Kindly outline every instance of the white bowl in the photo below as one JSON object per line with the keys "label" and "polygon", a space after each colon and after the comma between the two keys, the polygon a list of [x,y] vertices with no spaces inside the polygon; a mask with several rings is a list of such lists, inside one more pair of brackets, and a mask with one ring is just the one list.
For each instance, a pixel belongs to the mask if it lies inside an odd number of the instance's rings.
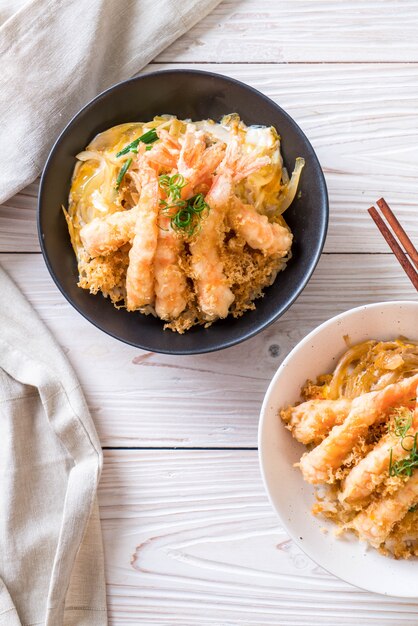
{"label": "white bowl", "polygon": [[300,389],[307,379],[315,379],[317,375],[332,371],[339,358],[347,348],[343,338],[347,334],[352,344],[369,339],[389,340],[401,335],[413,340],[418,340],[418,302],[398,301],[367,305],[352,309],[325,322],[305,337],[292,351],[278,369],[267,391],[261,411],[259,430],[259,453],[262,476],[271,502],[289,534],[301,549],[321,567],[351,584],[369,591],[397,597],[418,598],[418,559],[398,560],[382,555],[358,541],[356,537],[347,533],[339,537],[334,536],[335,524],[312,515],[311,508],[314,501],[314,487],[303,480],[300,470],[292,465],[300,459],[305,448],[293,438],[278,416],[279,409],[300,400]]}

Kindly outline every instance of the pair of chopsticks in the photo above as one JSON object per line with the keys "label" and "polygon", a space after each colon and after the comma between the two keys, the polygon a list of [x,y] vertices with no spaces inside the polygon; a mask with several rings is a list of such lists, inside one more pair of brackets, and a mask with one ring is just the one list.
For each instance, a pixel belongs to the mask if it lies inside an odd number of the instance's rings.
{"label": "pair of chopsticks", "polygon": [[[417,250],[385,200],[382,198],[377,201],[377,204],[393,231],[393,235],[377,210],[373,205],[367,210],[383,236],[415,288],[418,292],[418,261],[418,252]],[[397,237],[398,241],[395,239],[394,235]],[[409,255],[411,261],[409,260],[407,255]],[[399,245],[398,240],[403,247]]]}

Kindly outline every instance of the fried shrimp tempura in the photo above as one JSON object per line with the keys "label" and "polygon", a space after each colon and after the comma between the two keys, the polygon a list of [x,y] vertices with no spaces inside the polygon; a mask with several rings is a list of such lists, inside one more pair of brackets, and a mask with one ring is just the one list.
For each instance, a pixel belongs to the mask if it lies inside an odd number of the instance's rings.
{"label": "fried shrimp tempura", "polygon": [[377,421],[382,421],[390,409],[409,399],[411,395],[415,394],[418,381],[418,374],[401,382],[389,385],[381,391],[371,392],[354,399],[349,414],[343,423],[334,427],[328,436],[313,450],[302,457],[300,465],[305,480],[314,484],[327,482],[330,475],[330,470],[335,470],[340,466],[351,451],[358,440],[367,433],[368,428]]}
{"label": "fried shrimp tempura", "polygon": [[247,127],[236,114],[229,114],[216,124],[213,120],[183,121],[168,115],[158,116],[149,122],[124,123],[100,133],[77,157],[67,209],[64,213],[78,265],[79,275],[78,286],[96,295],[100,292],[118,308],[124,307],[131,312],[154,315],[165,322],[164,327],[182,334],[194,325],[209,326],[217,320],[231,315],[237,318],[256,306],[254,302],[285,268],[291,256],[292,234],[281,215],[295,197],[304,159],[297,159],[291,179],[284,168],[280,152],[280,137],[273,127]]}
{"label": "fried shrimp tempura", "polygon": [[384,554],[400,559],[418,555],[418,344],[401,338],[391,341],[379,341],[369,340],[350,347],[341,357],[332,373],[319,375],[316,381],[307,380],[302,389],[303,403],[281,409],[279,415],[296,440],[309,446],[298,464],[305,481],[322,487],[314,489],[317,500],[311,511],[316,515],[322,515],[338,524],[342,532],[354,532],[360,540],[365,541]]}

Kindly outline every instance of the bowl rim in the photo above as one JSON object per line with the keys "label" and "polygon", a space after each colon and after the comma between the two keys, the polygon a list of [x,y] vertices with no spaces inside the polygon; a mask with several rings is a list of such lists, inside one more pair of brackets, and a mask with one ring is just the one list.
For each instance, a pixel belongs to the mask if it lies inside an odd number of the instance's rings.
{"label": "bowl rim", "polygon": [[[209,353],[222,350],[239,344],[255,336],[279,319],[295,302],[307,285],[321,257],[326,240],[329,222],[329,198],[327,186],[323,170],[313,146],[303,131],[294,119],[279,105],[273,100],[255,88],[241,81],[223,74],[203,70],[191,69],[171,68],[173,69],[157,70],[138,75],[110,86],[85,104],[70,120],[61,131],[51,148],[42,171],[37,198],[37,214],[36,218],[38,238],[43,258],[49,272],[56,286],[67,301],[81,316],[101,331],[115,339],[139,349],[150,350],[157,353],[177,355],[188,355]],[[251,92],[277,109],[280,115],[284,116],[296,129],[310,150],[318,168],[319,180],[324,193],[323,208],[323,218],[316,252],[310,261],[308,270],[287,304],[251,329],[235,338],[223,340],[221,345],[217,344],[203,347],[180,349],[155,349],[143,342],[139,343],[127,339],[114,332],[105,329],[88,314],[74,301],[61,284],[55,273],[42,236],[41,217],[43,198],[46,191],[46,185],[45,181],[59,145],[66,135],[71,132],[72,127],[83,114],[113,92],[123,88],[127,85],[160,75],[170,75],[168,74],[197,75],[223,81],[227,84],[234,84]],[[162,327],[160,332],[165,332]]]}
{"label": "bowl rim", "polygon": [[257,443],[259,467],[263,485],[269,501],[283,528],[302,552],[318,566],[336,578],[341,580],[360,590],[388,597],[416,599],[418,595],[418,591],[413,595],[407,593],[403,595],[398,594],[393,596],[377,589],[361,587],[348,578],[336,574],[320,562],[312,553],[308,544],[301,541],[290,525],[281,516],[275,505],[266,474],[267,465],[262,442],[270,398],[283,371],[296,353],[307,344],[319,332],[343,319],[348,318],[354,314],[365,310],[407,306],[416,307],[418,313],[418,302],[414,300],[393,300],[357,306],[342,312],[326,320],[314,328],[295,345],[279,366],[271,380],[264,396],[259,416]]}

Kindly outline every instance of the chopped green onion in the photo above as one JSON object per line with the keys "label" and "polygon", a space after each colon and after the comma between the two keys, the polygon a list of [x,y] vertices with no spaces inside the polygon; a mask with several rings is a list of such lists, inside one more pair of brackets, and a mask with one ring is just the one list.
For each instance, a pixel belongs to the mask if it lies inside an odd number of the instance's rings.
{"label": "chopped green onion", "polygon": [[[394,462],[392,448],[390,449],[389,464],[389,474],[391,477],[398,476],[406,476],[411,477],[414,469],[418,468],[418,440],[417,442],[418,433],[412,434],[407,434],[412,425],[413,416],[411,411],[407,409],[402,410],[402,415],[400,408],[398,411],[399,415],[395,422],[395,435],[399,437],[401,446],[409,455]],[[411,440],[407,446],[405,444],[406,440]]]}
{"label": "chopped green onion", "polygon": [[118,159],[119,157],[132,151],[132,152],[136,153],[138,152],[137,148],[140,141],[140,137],[129,144],[115,155]]}
{"label": "chopped green onion", "polygon": [[116,155],[117,158],[130,152],[138,153],[138,146],[140,142],[146,144],[150,144],[158,140],[158,136],[155,129],[151,129],[133,141],[120,151]]}
{"label": "chopped green onion", "polygon": [[190,224],[192,220],[192,216],[191,212],[187,209],[181,209],[181,210],[177,212],[173,219],[174,224],[179,228],[184,228],[188,226]]}
{"label": "chopped green onion", "polygon": [[171,176],[164,174],[159,176],[159,184],[160,188],[164,190],[167,196],[173,201],[179,200],[181,197],[181,192],[182,188],[186,186],[187,183],[182,175],[178,173]]}
{"label": "chopped green onion", "polygon": [[397,437],[404,438],[412,424],[413,416],[412,411],[405,409],[396,409],[397,416],[395,420],[395,425],[394,432]]}
{"label": "chopped green onion", "polygon": [[199,193],[193,197],[189,200],[189,204],[191,205],[192,209],[195,213],[199,213],[206,209],[208,206],[204,199],[203,193]]}
{"label": "chopped green onion", "polygon": [[116,181],[116,185],[115,190],[119,190],[122,181],[126,173],[132,162],[132,158],[129,158],[124,164],[121,169],[117,177]]}
{"label": "chopped green onion", "polygon": [[173,213],[173,209],[177,210],[176,211],[176,212],[186,207],[187,203],[188,202],[180,200],[169,203],[165,200],[160,200],[160,206],[163,213],[172,215]]}
{"label": "chopped green onion", "polygon": [[157,129],[151,129],[142,135],[139,139],[142,143],[149,144],[150,144],[158,140],[158,136],[156,130]]}
{"label": "chopped green onion", "polygon": [[181,199],[181,189],[188,184],[182,175],[177,173],[171,176],[164,174],[159,177],[159,185],[166,193],[168,199],[161,199],[160,204],[161,212],[169,217],[172,230],[181,231],[188,236],[192,236],[200,225],[200,222],[203,216],[203,212],[210,210],[201,193],[194,196],[187,201]]}

